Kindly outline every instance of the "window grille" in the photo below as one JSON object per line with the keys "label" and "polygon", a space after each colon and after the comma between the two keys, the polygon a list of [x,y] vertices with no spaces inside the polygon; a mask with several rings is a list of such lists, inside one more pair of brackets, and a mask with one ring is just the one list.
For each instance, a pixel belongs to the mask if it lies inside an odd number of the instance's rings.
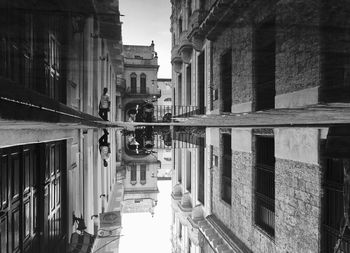
{"label": "window grille", "polygon": [[273,136],[256,136],[256,162],[255,171],[256,175],[255,196],[255,223],[270,235],[274,237],[275,217],[275,168],[274,145],[274,140]]}

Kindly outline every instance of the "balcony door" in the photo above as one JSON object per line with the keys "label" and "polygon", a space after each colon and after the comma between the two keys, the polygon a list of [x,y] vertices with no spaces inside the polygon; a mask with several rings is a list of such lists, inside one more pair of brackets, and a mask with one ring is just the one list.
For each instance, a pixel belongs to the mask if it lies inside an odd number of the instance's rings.
{"label": "balcony door", "polygon": [[140,93],[145,94],[147,93],[146,84],[146,76],[143,72],[140,76]]}

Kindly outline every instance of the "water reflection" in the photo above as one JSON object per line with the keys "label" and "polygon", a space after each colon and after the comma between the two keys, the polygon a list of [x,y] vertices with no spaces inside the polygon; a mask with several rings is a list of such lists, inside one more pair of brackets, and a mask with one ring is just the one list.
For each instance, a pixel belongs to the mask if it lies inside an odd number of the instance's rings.
{"label": "water reflection", "polygon": [[[178,128],[174,130],[141,127],[133,132],[119,132],[124,138],[124,147],[122,155],[123,168],[118,170],[119,180],[119,205],[110,209],[120,210],[122,219],[121,235],[118,247],[113,248],[114,252],[138,252],[149,247],[145,252],[219,252],[233,252],[234,248],[239,248],[245,252],[255,252],[251,242],[258,242],[267,246],[266,252],[274,252],[275,245],[270,243],[285,239],[289,247],[295,247],[295,252],[317,252],[318,247],[324,252],[332,252],[336,249],[350,253],[350,233],[348,227],[350,199],[350,127],[325,128],[281,128],[269,129],[227,128]],[[139,143],[139,153],[129,147],[133,140]],[[145,143],[153,143],[147,149]]]}

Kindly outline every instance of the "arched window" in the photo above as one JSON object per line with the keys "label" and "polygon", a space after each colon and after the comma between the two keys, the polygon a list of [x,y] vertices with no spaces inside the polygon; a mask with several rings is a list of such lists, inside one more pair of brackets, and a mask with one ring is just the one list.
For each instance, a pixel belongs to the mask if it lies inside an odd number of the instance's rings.
{"label": "arched window", "polygon": [[146,164],[141,164],[140,167],[140,183],[142,184],[146,184]]}
{"label": "arched window", "polygon": [[178,24],[179,34],[179,36],[182,32],[182,27],[183,23],[182,25],[183,21],[182,23],[182,18],[179,18]]}
{"label": "arched window", "polygon": [[137,75],[134,73],[133,72],[130,76],[131,88],[131,93],[136,93],[137,91]]}
{"label": "arched window", "polygon": [[130,169],[131,173],[130,178],[130,182],[133,186],[134,185],[137,183],[137,169],[136,165],[131,165]]}
{"label": "arched window", "polygon": [[146,90],[146,76],[143,72],[140,76],[140,93],[144,93],[143,94],[147,93]]}

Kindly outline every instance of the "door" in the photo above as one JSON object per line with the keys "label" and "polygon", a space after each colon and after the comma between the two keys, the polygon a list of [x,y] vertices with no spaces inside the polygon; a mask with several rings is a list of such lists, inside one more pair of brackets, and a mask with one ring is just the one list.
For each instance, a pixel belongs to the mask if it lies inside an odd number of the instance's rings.
{"label": "door", "polygon": [[65,252],[66,238],[66,230],[63,226],[62,217],[65,218],[62,214],[62,208],[61,195],[65,192],[62,188],[62,175],[65,175],[63,170],[65,162],[65,142],[56,142],[47,144],[19,146],[2,149],[0,151],[0,253],[12,253],[23,252],[28,253]]}

